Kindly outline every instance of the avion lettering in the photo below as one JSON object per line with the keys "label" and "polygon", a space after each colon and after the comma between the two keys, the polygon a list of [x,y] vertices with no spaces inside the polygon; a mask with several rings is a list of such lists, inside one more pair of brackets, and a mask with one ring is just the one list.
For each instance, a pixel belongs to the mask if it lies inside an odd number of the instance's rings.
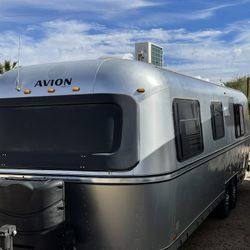
{"label": "avion lettering", "polygon": [[38,80],[34,86],[35,87],[46,87],[50,86],[48,87],[57,86],[70,86],[72,82],[72,78],[68,79],[68,78],[63,79],[61,78],[57,79],[43,80]]}

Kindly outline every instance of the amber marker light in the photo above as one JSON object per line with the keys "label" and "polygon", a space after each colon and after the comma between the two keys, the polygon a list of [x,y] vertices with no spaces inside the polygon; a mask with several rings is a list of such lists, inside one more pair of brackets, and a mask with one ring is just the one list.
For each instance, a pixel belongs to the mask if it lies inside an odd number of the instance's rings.
{"label": "amber marker light", "polygon": [[139,93],[144,93],[145,91],[145,89],[143,88],[138,88],[137,91]]}
{"label": "amber marker light", "polygon": [[79,91],[80,91],[80,87],[72,87],[72,91],[76,92]]}
{"label": "amber marker light", "polygon": [[53,88],[49,88],[48,91],[48,93],[54,93],[55,91],[55,89]]}
{"label": "amber marker light", "polygon": [[173,241],[177,239],[177,235],[175,233],[172,237],[172,239]]}
{"label": "amber marker light", "polygon": [[25,89],[24,92],[24,94],[30,94],[31,92],[31,90],[27,89]]}

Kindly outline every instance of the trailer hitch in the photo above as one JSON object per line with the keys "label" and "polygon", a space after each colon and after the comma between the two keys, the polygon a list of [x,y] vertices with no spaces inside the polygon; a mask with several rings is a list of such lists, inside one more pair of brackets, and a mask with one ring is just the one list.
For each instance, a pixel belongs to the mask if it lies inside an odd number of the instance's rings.
{"label": "trailer hitch", "polygon": [[14,237],[17,233],[16,226],[14,225],[2,225],[4,226],[0,227],[0,250],[13,250],[13,239]]}

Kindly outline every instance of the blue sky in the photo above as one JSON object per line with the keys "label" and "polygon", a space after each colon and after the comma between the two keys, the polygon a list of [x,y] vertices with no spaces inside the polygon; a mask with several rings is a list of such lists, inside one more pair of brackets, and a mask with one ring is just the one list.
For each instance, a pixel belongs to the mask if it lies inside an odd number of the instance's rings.
{"label": "blue sky", "polygon": [[154,42],[164,47],[166,67],[185,74],[211,80],[215,82],[224,81],[250,73],[250,0],[221,1],[173,0],[94,0],[45,0],[41,1],[27,0],[0,0],[0,61],[7,59],[16,60],[18,52],[18,37],[21,36],[21,64],[25,65],[68,60],[90,59],[113,55],[129,59],[133,58],[134,43],[140,41],[149,41]]}

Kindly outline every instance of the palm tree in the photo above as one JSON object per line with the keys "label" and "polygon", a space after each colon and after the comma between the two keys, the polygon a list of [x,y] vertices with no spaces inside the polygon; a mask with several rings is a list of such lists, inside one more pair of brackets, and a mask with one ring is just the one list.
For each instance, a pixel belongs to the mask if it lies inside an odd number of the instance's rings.
{"label": "palm tree", "polygon": [[0,74],[3,74],[4,73],[4,69],[2,64],[0,62]]}
{"label": "palm tree", "polygon": [[2,74],[13,69],[17,66],[17,62],[15,60],[13,63],[9,60],[6,60],[2,63],[0,63],[0,74]]}

